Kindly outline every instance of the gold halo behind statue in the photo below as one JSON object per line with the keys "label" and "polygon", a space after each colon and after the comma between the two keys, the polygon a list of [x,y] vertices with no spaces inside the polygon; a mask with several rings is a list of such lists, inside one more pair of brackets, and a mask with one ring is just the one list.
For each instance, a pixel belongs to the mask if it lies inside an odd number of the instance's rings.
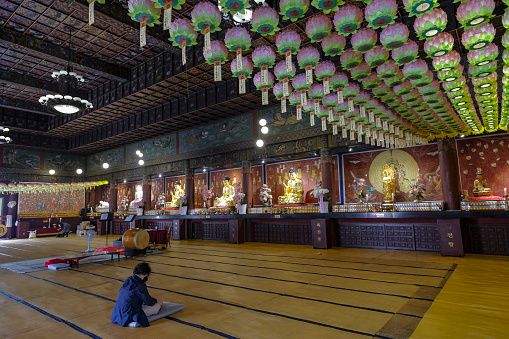
{"label": "gold halo behind statue", "polygon": [[7,228],[4,224],[0,224],[0,237],[4,236],[7,232]]}
{"label": "gold halo behind statue", "polygon": [[385,151],[381,153],[373,160],[369,169],[369,179],[371,184],[378,192],[383,193],[383,184],[381,174],[385,166],[389,166],[400,175],[398,177],[399,191],[406,193],[410,191],[410,182],[403,179],[407,178],[408,180],[417,179],[419,169],[416,160],[408,153],[401,150],[393,150],[391,151]]}

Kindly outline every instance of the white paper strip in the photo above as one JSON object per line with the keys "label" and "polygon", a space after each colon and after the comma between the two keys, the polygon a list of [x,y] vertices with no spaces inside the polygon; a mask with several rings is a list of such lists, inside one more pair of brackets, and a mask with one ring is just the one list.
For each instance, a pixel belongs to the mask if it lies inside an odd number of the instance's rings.
{"label": "white paper strip", "polygon": [[383,140],[384,138],[383,131],[379,131],[378,136],[378,140]]}
{"label": "white paper strip", "polygon": [[371,138],[371,145],[374,146],[375,146],[376,142],[377,141],[373,138]]}
{"label": "white paper strip", "polygon": [[357,129],[358,138],[357,139],[358,142],[362,142],[362,124],[358,124]]}
{"label": "white paper strip", "polygon": [[354,112],[354,107],[353,98],[349,97],[348,100],[348,106],[349,112]]}
{"label": "white paper strip", "polygon": [[182,49],[182,65],[185,65],[186,63],[186,43],[184,42]]}
{"label": "white paper strip", "polygon": [[371,123],[375,123],[374,111],[371,108],[369,111],[369,122]]}
{"label": "white paper strip", "polygon": [[164,12],[163,30],[168,30],[171,28],[172,12],[172,5],[170,4],[166,4]]}
{"label": "white paper strip", "polygon": [[365,129],[365,133],[366,137],[369,137],[367,138],[371,137],[371,131],[368,125]]}
{"label": "white paper strip", "polygon": [[315,126],[314,112],[310,112],[310,126]]}
{"label": "white paper strip", "polygon": [[341,113],[339,117],[339,122],[340,126],[345,126],[345,118],[343,113]]}
{"label": "white paper strip", "polygon": [[389,137],[390,143],[392,148],[394,148],[394,142],[395,144],[394,140],[395,142],[394,137],[394,135],[391,134]]}
{"label": "white paper strip", "polygon": [[307,65],[305,66],[306,82],[308,84],[312,84],[313,82],[312,69],[311,65]]}
{"label": "white paper strip", "polygon": [[89,12],[88,10],[89,18],[88,23],[89,25],[93,25],[95,21],[94,12],[94,7],[95,1],[93,1],[89,3]]}
{"label": "white paper strip", "polygon": [[350,130],[350,139],[351,141],[355,141],[355,132],[354,130]]}
{"label": "white paper strip", "polygon": [[330,86],[329,77],[325,77],[323,78],[323,82],[324,94],[326,95],[330,94]]}
{"label": "white paper strip", "polygon": [[287,111],[286,98],[284,95],[281,99],[281,111],[282,113],[286,113]]}
{"label": "white paper strip", "polygon": [[307,104],[307,95],[305,90],[302,90],[301,93],[301,102],[302,106],[306,106]]}
{"label": "white paper strip", "polygon": [[391,122],[389,125],[389,132],[392,134],[394,134],[394,126]]}
{"label": "white paper strip", "polygon": [[340,104],[344,103],[344,100],[343,91],[344,90],[340,89],[337,91],[338,99],[338,103]]}
{"label": "white paper strip", "polygon": [[333,135],[337,135],[338,133],[338,129],[337,122],[333,122]]}
{"label": "white paper strip", "polygon": [[371,137],[375,140],[377,140],[377,132],[375,128],[374,127],[371,131]]}
{"label": "white paper strip", "polygon": [[268,88],[266,87],[265,86],[262,90],[262,105],[268,105],[269,101],[268,100]]}
{"label": "white paper strip", "polygon": [[302,120],[302,107],[301,105],[297,105],[297,120]]}
{"label": "white paper strip", "polygon": [[315,113],[320,111],[320,103],[319,99],[314,99],[314,109]]}
{"label": "white paper strip", "polygon": [[342,129],[342,138],[346,139],[347,137],[347,131],[346,126],[343,126]]}
{"label": "white paper strip", "polygon": [[205,42],[204,47],[205,51],[210,51],[211,49],[210,32],[210,28],[207,28],[205,32]]}
{"label": "white paper strip", "polygon": [[360,107],[360,117],[362,118],[366,118],[365,104],[361,104]]}
{"label": "white paper strip", "polygon": [[326,126],[326,117],[321,117],[322,127],[322,131],[326,131],[327,127]]}
{"label": "white paper strip", "polygon": [[350,127],[349,125],[350,130],[351,130],[355,131],[356,127],[355,124],[355,120],[351,119],[350,122]]}
{"label": "white paper strip", "polygon": [[286,71],[289,72],[293,71],[292,70],[292,59],[291,54],[292,56],[292,51],[288,49],[285,52]]}
{"label": "white paper strip", "polygon": [[395,126],[395,134],[401,137],[400,134],[400,130],[399,126]]}
{"label": "white paper strip", "polygon": [[221,62],[220,60],[215,60],[214,63],[214,81],[222,81],[222,77]]}
{"label": "white paper strip", "polygon": [[334,117],[333,116],[333,107],[328,107],[329,114],[328,117],[329,121],[332,121]]}
{"label": "white paper strip", "polygon": [[381,119],[380,116],[376,116],[375,119],[376,117],[376,128],[380,128],[382,127],[381,123]]}
{"label": "white paper strip", "polygon": [[242,60],[242,50],[241,48],[237,48],[236,55],[237,67],[237,71],[243,69]]}
{"label": "white paper strip", "polygon": [[243,73],[239,75],[239,94],[245,94],[246,92],[246,80],[245,82],[246,77]]}
{"label": "white paper strip", "polygon": [[382,120],[383,126],[384,127],[382,127],[384,131],[387,131],[388,130],[388,126],[387,121],[388,120],[384,119]]}
{"label": "white paper strip", "polygon": [[140,47],[144,47],[146,44],[146,24],[147,23],[143,22],[139,25],[141,25],[140,30]]}
{"label": "white paper strip", "polygon": [[286,76],[283,80],[283,95],[287,97],[290,95],[289,90],[288,79]]}
{"label": "white paper strip", "polygon": [[268,85],[268,65],[266,64],[262,64],[261,67],[261,83],[264,85]]}

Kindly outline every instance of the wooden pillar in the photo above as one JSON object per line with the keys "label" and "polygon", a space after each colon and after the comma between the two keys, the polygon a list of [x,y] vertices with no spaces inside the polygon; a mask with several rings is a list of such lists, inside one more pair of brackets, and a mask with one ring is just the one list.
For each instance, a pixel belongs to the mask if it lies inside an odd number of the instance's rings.
{"label": "wooden pillar", "polygon": [[241,244],[245,242],[244,231],[244,220],[242,219],[230,219],[229,222],[229,241],[230,243]]}
{"label": "wooden pillar", "polygon": [[245,199],[247,203],[247,208],[251,208],[253,204],[253,189],[252,178],[251,163],[248,161],[242,161],[242,172],[243,170],[242,178],[242,182],[243,192],[245,195]]}
{"label": "wooden pillar", "polygon": [[332,151],[328,148],[322,148],[320,151],[320,166],[322,177],[322,188],[325,188],[329,190],[329,194],[328,195],[331,199],[330,205],[335,205],[337,201],[337,198],[334,193],[335,189],[335,184],[336,186],[334,175],[334,163],[332,155]]}
{"label": "wooden pillar", "polygon": [[195,208],[194,203],[194,193],[195,189],[194,184],[194,170],[190,168],[186,168],[185,173],[185,194],[187,195],[188,207],[188,211],[189,211]]}
{"label": "wooden pillar", "polygon": [[150,210],[152,205],[151,198],[151,180],[150,176],[144,176],[143,179],[142,185],[143,195],[143,199],[145,202],[145,210]]}
{"label": "wooden pillar", "polygon": [[441,183],[445,206],[444,210],[460,210],[461,191],[457,151],[455,141],[452,139],[443,139],[438,141],[438,149]]}
{"label": "wooden pillar", "polygon": [[110,186],[109,206],[109,212],[116,212],[117,210],[117,196],[118,188],[117,184],[111,183]]}

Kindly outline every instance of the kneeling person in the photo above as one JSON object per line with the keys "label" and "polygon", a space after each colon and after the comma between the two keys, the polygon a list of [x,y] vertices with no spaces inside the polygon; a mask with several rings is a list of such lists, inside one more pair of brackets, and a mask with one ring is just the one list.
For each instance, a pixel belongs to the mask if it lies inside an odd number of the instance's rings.
{"label": "kneeling person", "polygon": [[140,263],[133,269],[133,275],[125,280],[119,291],[118,297],[111,316],[111,321],[122,326],[138,327],[137,326],[145,327],[149,326],[148,316],[158,313],[163,303],[150,296],[147,289],[146,282],[151,272],[151,269],[148,263]]}

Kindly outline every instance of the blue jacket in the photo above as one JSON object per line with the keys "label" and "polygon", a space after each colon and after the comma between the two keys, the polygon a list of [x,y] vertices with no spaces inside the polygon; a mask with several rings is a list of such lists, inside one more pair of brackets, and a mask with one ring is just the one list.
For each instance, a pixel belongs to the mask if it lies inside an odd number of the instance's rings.
{"label": "blue jacket", "polygon": [[143,303],[149,306],[152,306],[156,304],[157,300],[149,295],[146,284],[137,275],[133,275],[125,280],[121,288],[120,288],[116,303],[113,310],[111,318],[112,323],[121,325],[122,326],[128,326],[131,322],[135,321],[139,323],[141,327],[148,327],[149,325],[148,319],[142,309]]}

